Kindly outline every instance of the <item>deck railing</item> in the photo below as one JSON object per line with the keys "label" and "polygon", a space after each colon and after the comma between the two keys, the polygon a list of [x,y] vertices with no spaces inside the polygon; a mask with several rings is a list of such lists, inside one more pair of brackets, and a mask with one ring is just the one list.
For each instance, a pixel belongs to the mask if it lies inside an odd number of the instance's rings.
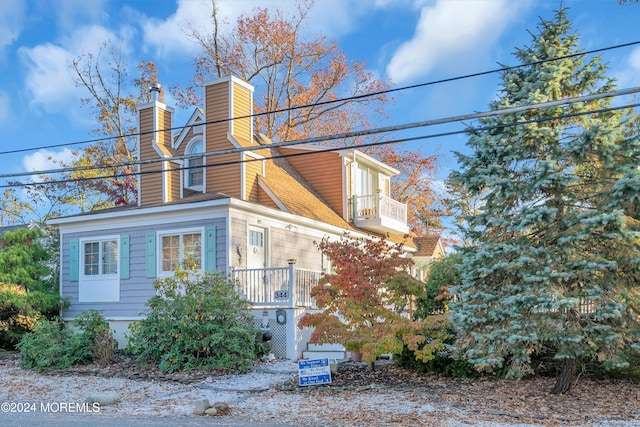
{"label": "deck railing", "polygon": [[392,219],[406,225],[407,219],[407,205],[380,194],[375,195],[361,196],[353,196],[351,201],[353,210],[353,216],[355,220],[383,217]]}
{"label": "deck railing", "polygon": [[231,276],[236,284],[240,296],[250,301],[254,307],[315,307],[315,302],[311,295],[311,290],[319,283],[322,273],[317,271],[295,268],[295,263],[291,262],[287,267],[281,267],[254,269],[232,269]]}

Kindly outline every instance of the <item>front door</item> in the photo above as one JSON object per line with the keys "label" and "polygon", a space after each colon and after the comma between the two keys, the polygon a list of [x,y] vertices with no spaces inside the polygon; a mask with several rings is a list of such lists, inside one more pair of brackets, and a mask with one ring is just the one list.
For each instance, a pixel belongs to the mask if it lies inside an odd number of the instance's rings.
{"label": "front door", "polygon": [[266,230],[260,227],[250,226],[249,229],[248,241],[247,268],[251,269],[256,268],[263,268],[267,267],[266,252]]}

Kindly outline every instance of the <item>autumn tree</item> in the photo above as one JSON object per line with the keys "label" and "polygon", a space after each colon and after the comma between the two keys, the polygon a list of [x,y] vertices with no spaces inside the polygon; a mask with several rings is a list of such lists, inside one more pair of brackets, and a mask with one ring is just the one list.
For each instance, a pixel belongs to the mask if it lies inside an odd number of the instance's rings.
{"label": "autumn tree", "polygon": [[[350,61],[334,40],[330,41],[324,36],[313,38],[305,35],[303,31],[314,1],[298,1],[296,10],[287,18],[280,9],[256,9],[252,15],[241,15],[231,31],[223,32],[215,0],[212,0],[213,33],[207,33],[198,28],[190,28],[187,33],[203,50],[195,59],[195,74],[191,85],[185,88],[175,86],[172,90],[183,106],[201,104],[198,89],[204,81],[227,75],[234,75],[254,85],[256,93],[254,102],[256,129],[273,140],[288,141],[337,134],[369,128],[386,116],[384,109],[391,100],[386,93],[390,82],[376,78],[363,62]],[[427,228],[439,227],[439,214],[430,210],[436,197],[428,178],[435,173],[435,157],[401,149],[396,145],[364,148],[367,153],[379,158],[403,173],[392,184],[392,197],[409,205],[409,222],[419,233]],[[357,138],[346,140],[337,140],[326,143],[338,146],[352,145],[370,141]]]}
{"label": "autumn tree", "polygon": [[380,354],[401,353],[404,344],[425,362],[433,357],[433,351],[441,350],[444,319],[440,317],[427,319],[423,322],[413,320],[407,316],[411,299],[420,293],[423,288],[413,278],[401,272],[412,264],[411,258],[403,256],[403,243],[391,244],[384,239],[356,238],[346,235],[337,241],[325,238],[316,245],[330,261],[334,272],[325,274],[320,284],[311,291],[321,312],[306,313],[297,324],[302,327],[315,327],[309,341],[313,343],[342,343],[347,350],[361,352],[364,361],[373,363]]}
{"label": "autumn tree", "polygon": [[104,139],[92,143],[74,152],[74,159],[68,163],[56,161],[59,166],[74,169],[51,181],[60,189],[62,200],[66,203],[78,206],[82,212],[135,202],[137,196],[136,177],[132,174],[138,169],[130,164],[135,161],[133,154],[137,149],[137,106],[150,101],[148,89],[149,84],[157,81],[157,71],[153,62],[140,62],[137,67],[138,77],[129,78],[129,71],[120,49],[107,40],[97,53],[86,53],[75,59],[71,65],[76,77],[76,85],[86,89],[88,94],[82,101],[83,105],[88,106],[96,120],[97,126],[92,132],[97,136]]}
{"label": "autumn tree", "polygon": [[[452,179],[473,196],[480,196],[483,205],[479,211],[469,216],[465,232],[472,244],[462,251],[461,285],[455,289],[459,300],[451,304],[452,318],[458,332],[459,346],[477,369],[491,371],[497,367],[506,368],[507,376],[520,378],[532,372],[531,357],[536,352],[549,351],[562,366],[552,393],[565,393],[574,382],[578,360],[595,360],[607,367],[625,366],[625,352],[640,347],[638,336],[639,295],[638,290],[640,249],[637,230],[633,230],[625,213],[626,206],[639,200],[640,164],[638,135],[625,135],[627,114],[618,110],[610,110],[611,100],[572,103],[567,107],[535,109],[480,119],[481,128],[470,130],[468,144],[472,154],[459,156],[461,171],[452,175]],[[494,110],[609,92],[615,89],[615,82],[605,75],[606,66],[599,57],[567,56],[578,53],[578,36],[573,32],[565,10],[559,10],[552,20],[542,20],[530,46],[515,50],[515,57],[526,66],[504,70],[499,97],[489,105]]]}

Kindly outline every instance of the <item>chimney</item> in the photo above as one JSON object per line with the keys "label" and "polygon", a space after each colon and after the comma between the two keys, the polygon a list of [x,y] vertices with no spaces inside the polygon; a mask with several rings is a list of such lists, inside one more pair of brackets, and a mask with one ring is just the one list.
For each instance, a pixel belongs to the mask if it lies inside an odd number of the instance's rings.
{"label": "chimney", "polygon": [[153,82],[149,85],[148,89],[150,93],[151,98],[151,102],[154,102],[159,101],[162,85],[157,82]]}
{"label": "chimney", "polygon": [[138,159],[142,162],[139,167],[140,175],[138,179],[138,205],[145,206],[165,203],[179,197],[180,183],[180,171],[175,169],[179,166],[171,160],[174,154],[172,146],[172,117],[174,110],[159,100],[162,86],[159,82],[153,82],[148,87],[151,102],[138,106],[139,133]]}

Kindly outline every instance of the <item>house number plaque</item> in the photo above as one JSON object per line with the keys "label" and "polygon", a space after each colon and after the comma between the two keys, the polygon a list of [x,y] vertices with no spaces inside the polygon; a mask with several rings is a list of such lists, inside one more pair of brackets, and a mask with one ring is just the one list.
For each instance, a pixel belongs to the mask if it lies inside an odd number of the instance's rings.
{"label": "house number plaque", "polygon": [[288,290],[276,290],[274,293],[274,298],[276,301],[287,300],[289,299],[289,294]]}

